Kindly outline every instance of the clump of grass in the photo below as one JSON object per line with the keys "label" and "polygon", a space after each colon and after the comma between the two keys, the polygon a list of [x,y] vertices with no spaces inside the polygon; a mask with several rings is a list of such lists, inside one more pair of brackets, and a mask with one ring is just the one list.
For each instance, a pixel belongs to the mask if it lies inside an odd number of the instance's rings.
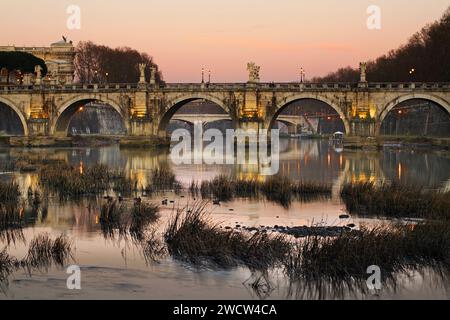
{"label": "clump of grass", "polygon": [[136,192],[138,192],[138,183],[136,180],[129,178],[125,177],[125,175],[119,175],[119,177],[114,181],[113,186],[113,190],[121,195],[125,196],[129,196]]}
{"label": "clump of grass", "polygon": [[131,236],[134,240],[139,241],[145,240],[145,232],[148,225],[157,221],[159,217],[158,213],[160,208],[157,205],[149,203],[144,203],[140,201],[135,201],[132,208],[127,207],[126,203],[119,203],[115,200],[109,200],[102,205],[100,215],[100,222],[103,234],[106,237],[114,238],[117,232],[120,237],[126,238],[127,236]]}
{"label": "clump of grass", "polygon": [[39,175],[41,184],[63,197],[77,197],[89,195],[96,195],[104,192],[110,189],[112,181],[121,177],[120,173],[109,170],[107,166],[101,165],[97,165],[80,169],[81,168],[62,163],[45,165],[41,170]]}
{"label": "clump of grass", "polygon": [[108,237],[115,237],[115,231],[117,231],[121,237],[127,233],[127,224],[124,217],[125,209],[124,204],[119,202],[111,199],[102,205],[100,212],[100,217],[99,219],[101,227],[102,232],[105,238]]}
{"label": "clump of grass", "polygon": [[234,182],[224,175],[221,175],[216,177],[210,181],[202,181],[200,189],[200,192],[203,198],[207,198],[212,197],[218,199],[222,201],[227,201],[232,199],[234,195]]}
{"label": "clump of grass", "polygon": [[6,204],[0,203],[0,241],[7,244],[8,246],[12,243],[16,243],[16,241],[20,241],[25,242],[25,238],[23,234],[23,229],[22,229],[25,224],[23,211],[24,211],[23,207],[19,208],[17,204],[5,203]]}
{"label": "clump of grass", "polygon": [[166,253],[166,248],[160,236],[155,228],[146,233],[141,242],[141,246],[142,254],[147,264],[153,262],[157,262],[159,258],[163,257]]}
{"label": "clump of grass", "polygon": [[432,219],[450,219],[450,192],[445,193],[433,191],[427,191],[420,187],[407,186],[396,183],[383,183],[379,185],[369,182],[364,183],[350,183],[343,186],[341,193],[342,198],[349,212],[355,214],[372,216],[397,217],[425,218]]}
{"label": "clump of grass", "polygon": [[264,233],[246,234],[234,231],[229,231],[221,229],[218,225],[213,223],[205,209],[207,203],[196,203],[192,207],[188,208],[179,209],[169,223],[164,235],[165,240],[167,244],[169,253],[177,258],[197,266],[209,265],[224,268],[234,267],[240,265],[244,265],[253,270],[260,270],[267,269],[283,260],[289,249],[289,244],[282,235],[275,236],[271,236]]}
{"label": "clump of grass", "polygon": [[276,177],[271,177],[264,182],[261,187],[262,191],[266,196],[269,201],[273,201],[278,203],[285,207],[289,207],[292,201],[293,196],[293,192],[292,185],[289,179],[284,177],[280,177],[274,176]]}
{"label": "clump of grass", "polygon": [[19,201],[21,194],[20,192],[19,185],[13,181],[11,182],[0,182],[0,202],[3,203],[8,202],[12,203],[16,203]]}
{"label": "clump of grass", "polygon": [[7,281],[9,277],[14,271],[16,268],[18,264],[17,259],[8,254],[7,249],[8,248],[4,248],[0,253],[0,288],[3,292],[5,289],[4,287],[8,285]]}
{"label": "clump of grass", "polygon": [[182,187],[181,183],[177,180],[175,175],[168,167],[162,167],[151,170],[150,177],[150,184],[144,190],[150,194],[155,192],[166,191],[172,191],[179,192]]}
{"label": "clump of grass", "polygon": [[135,239],[140,240],[145,240],[145,229],[148,225],[157,221],[159,217],[158,213],[159,211],[159,206],[151,203],[144,203],[137,201],[134,205],[131,214],[131,221],[129,224],[129,230],[131,234]]}
{"label": "clump of grass", "polygon": [[263,195],[269,200],[280,204],[285,207],[289,207],[293,199],[299,199],[305,201],[318,197],[324,196],[326,197],[331,195],[331,185],[309,182],[300,182],[296,183],[285,177],[281,176],[274,176],[269,178],[265,181],[260,181],[256,179],[234,179],[224,175],[220,175],[209,181],[203,181],[199,188],[198,183],[192,182],[189,188],[190,193],[194,195],[200,194],[205,199],[216,199],[222,201],[228,201],[236,197],[247,198],[254,198]]}
{"label": "clump of grass", "polygon": [[43,268],[48,268],[53,263],[59,266],[64,266],[67,261],[72,258],[72,242],[68,237],[62,234],[54,240],[50,238],[49,234],[43,233],[35,237],[30,243],[27,255],[25,259],[25,263],[28,268],[34,268],[38,269]]}
{"label": "clump of grass", "polygon": [[385,278],[392,278],[393,274],[408,270],[428,267],[449,269],[450,265],[450,223],[427,222],[415,225],[393,224],[379,226],[372,228],[362,227],[359,232],[345,232],[335,237],[321,237],[313,236],[305,238],[291,251],[285,263],[285,270],[291,279],[304,279],[315,280],[322,279],[332,280],[349,278],[362,279],[367,277],[366,268],[374,264],[380,267]]}
{"label": "clump of grass", "polygon": [[43,233],[32,239],[29,246],[27,254],[23,259],[19,260],[8,253],[6,246],[0,253],[0,287],[4,292],[7,287],[9,276],[14,272],[20,269],[26,269],[30,274],[32,270],[48,269],[53,264],[62,267],[73,258],[72,251],[73,253],[72,242],[69,238],[62,234],[53,240],[47,233]]}

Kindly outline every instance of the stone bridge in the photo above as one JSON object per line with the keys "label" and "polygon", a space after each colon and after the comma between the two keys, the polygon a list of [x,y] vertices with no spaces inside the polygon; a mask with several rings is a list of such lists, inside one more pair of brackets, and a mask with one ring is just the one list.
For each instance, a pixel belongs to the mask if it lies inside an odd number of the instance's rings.
{"label": "stone bridge", "polygon": [[[290,115],[280,114],[276,120],[286,125],[288,129],[289,133],[298,133],[299,126],[302,126],[306,127],[316,134],[317,131],[318,123],[318,119],[321,116],[311,115],[307,117],[303,115]],[[203,124],[208,123],[219,121],[232,121],[231,117],[227,114],[197,114],[177,113],[170,119],[185,122],[191,125],[194,125],[194,123],[199,122]]]}
{"label": "stone bridge", "polygon": [[89,102],[100,102],[110,105],[120,114],[129,135],[143,136],[148,135],[166,135],[166,126],[180,107],[191,101],[202,99],[215,103],[223,109],[236,128],[266,129],[271,127],[284,108],[297,100],[312,99],[324,102],[334,109],[340,117],[348,135],[375,136],[379,134],[381,124],[389,112],[399,103],[412,99],[423,99],[436,103],[450,113],[450,83],[375,83],[362,81],[358,83],[326,83],[322,84],[306,83],[172,83],[161,85],[147,83],[141,78],[141,82],[133,84],[85,84],[63,85],[0,85],[0,102],[15,111],[22,123],[24,135],[67,135],[68,126],[73,115]]}

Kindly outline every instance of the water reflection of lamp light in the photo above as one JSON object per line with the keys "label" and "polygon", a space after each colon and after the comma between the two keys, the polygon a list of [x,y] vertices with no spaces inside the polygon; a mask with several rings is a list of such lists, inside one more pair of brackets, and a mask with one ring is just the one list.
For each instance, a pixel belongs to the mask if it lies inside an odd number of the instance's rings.
{"label": "water reflection of lamp light", "polygon": [[402,166],[400,162],[398,165],[398,179],[400,180],[402,176]]}
{"label": "water reflection of lamp light", "polygon": [[344,151],[343,147],[338,147],[334,146],[333,148],[336,153],[342,153]]}

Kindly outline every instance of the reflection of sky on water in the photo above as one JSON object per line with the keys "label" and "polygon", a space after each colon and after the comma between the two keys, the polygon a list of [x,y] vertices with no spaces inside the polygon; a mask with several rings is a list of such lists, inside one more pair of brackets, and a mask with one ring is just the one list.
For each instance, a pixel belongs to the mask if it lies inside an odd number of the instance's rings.
{"label": "reflection of sky on water", "polygon": [[[289,177],[294,180],[315,181],[340,185],[345,182],[352,181],[396,180],[409,184],[415,184],[427,187],[450,187],[450,159],[448,155],[432,152],[387,149],[379,152],[373,151],[347,151],[341,152],[338,147],[330,146],[328,141],[310,140],[280,139],[280,157],[279,174]],[[145,184],[148,173],[154,168],[165,166],[171,167],[178,179],[188,185],[192,180],[199,181],[206,179],[210,179],[219,174],[223,174],[239,177],[255,177],[259,175],[261,169],[260,165],[248,164],[223,165],[193,164],[173,165],[168,153],[146,150],[122,150],[115,146],[98,148],[56,149],[44,149],[40,150],[41,157],[51,158],[64,160],[78,166],[83,166],[100,163],[123,170],[132,176],[136,177]],[[29,151],[21,149],[2,149],[0,153],[0,164],[7,163],[10,159],[25,154],[37,155],[37,151]],[[20,183],[25,186],[36,183],[36,175],[24,175]],[[7,179],[3,173],[0,179]]]}
{"label": "reflection of sky on water", "polygon": [[[75,240],[77,261],[84,269],[87,290],[81,293],[68,293],[64,286],[65,272],[53,268],[47,273],[36,273],[31,279],[24,274],[15,274],[16,281],[11,284],[11,293],[17,297],[46,297],[69,298],[73,297],[94,298],[102,297],[131,298],[204,298],[206,294],[212,298],[255,298],[242,284],[250,275],[249,270],[239,269],[220,272],[206,271],[197,273],[167,258],[157,265],[147,266],[139,252],[131,243],[106,240],[101,236],[99,222],[100,202],[85,200],[81,202],[60,204],[56,199],[50,199],[46,220],[39,217],[34,225],[24,229],[28,240],[43,230],[56,236],[64,231]],[[341,184],[350,181],[363,181],[383,179],[394,180],[431,187],[449,185],[450,157],[440,153],[387,150],[381,152],[341,151],[328,145],[328,141],[282,139],[280,147],[280,173],[294,180],[315,181],[333,183],[335,194]],[[117,147],[96,148],[24,150],[20,149],[0,150],[0,166],[24,154],[52,159],[61,159],[83,168],[97,162],[120,169],[137,178],[144,184],[151,169],[168,165],[183,183],[187,184],[193,180],[210,179],[219,174],[243,177],[258,177],[258,165],[172,165],[168,154],[145,150],[121,150]],[[296,226],[323,222],[329,225],[341,225],[348,222],[363,223],[374,223],[371,219],[353,219],[343,222],[337,218],[343,211],[343,206],[337,196],[330,200],[320,200],[308,203],[294,202],[288,210],[276,204],[261,200],[237,200],[210,207],[214,219],[227,226],[234,226],[238,223],[247,226],[271,226],[275,225]],[[428,282],[416,275],[413,282],[405,284],[406,289],[396,294],[386,292],[383,297],[446,297],[445,289],[423,289],[422,283]],[[162,198],[167,197],[176,203],[162,208],[159,228],[162,233],[173,207],[184,206],[189,199],[168,194],[154,197],[152,201],[160,204]],[[0,180],[15,179],[24,191],[30,186],[37,187],[37,173],[2,173]],[[285,284],[280,284],[280,288],[270,298],[285,298],[288,290]],[[19,257],[25,254],[23,243],[10,248]]]}

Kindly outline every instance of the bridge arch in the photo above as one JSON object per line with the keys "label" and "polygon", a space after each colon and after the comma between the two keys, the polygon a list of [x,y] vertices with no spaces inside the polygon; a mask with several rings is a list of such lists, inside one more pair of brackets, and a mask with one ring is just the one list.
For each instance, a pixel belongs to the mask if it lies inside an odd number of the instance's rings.
{"label": "bridge arch", "polygon": [[63,102],[57,110],[57,115],[51,125],[50,130],[50,134],[67,134],[68,127],[73,116],[81,106],[85,105],[92,102],[100,102],[108,105],[112,107],[120,116],[125,127],[128,132],[129,128],[129,125],[127,121],[125,121],[125,111],[120,107],[119,103],[112,99],[105,96],[101,96],[93,94],[88,94],[84,95],[80,95],[71,98]]}
{"label": "bridge arch", "polygon": [[19,107],[16,106],[13,102],[8,99],[1,97],[0,98],[0,103],[4,104],[5,105],[15,112],[15,113],[18,117],[19,118],[22,125],[23,130],[23,134],[27,137],[29,133],[28,128],[27,121],[25,116],[22,112]]}
{"label": "bridge arch", "polygon": [[428,94],[413,93],[400,96],[389,102],[383,109],[380,114],[379,120],[380,126],[391,110],[401,103],[409,100],[416,99],[420,99],[430,101],[435,103],[443,108],[450,114],[450,103],[440,97],[434,95]]}
{"label": "bridge arch", "polygon": [[158,134],[161,136],[165,136],[167,126],[174,115],[181,107],[190,102],[198,100],[206,100],[214,103],[217,105],[231,117],[231,121],[234,121],[232,113],[230,112],[230,108],[223,103],[220,99],[212,95],[203,93],[197,93],[199,94],[188,95],[184,95],[173,99],[168,101],[167,104],[168,108],[166,109],[159,122],[158,129]]}
{"label": "bridge arch", "polygon": [[271,117],[267,126],[268,129],[272,128],[273,125],[282,111],[292,103],[296,101],[304,100],[309,99],[313,100],[320,101],[326,104],[336,111],[340,117],[344,125],[346,133],[350,135],[350,124],[346,116],[339,106],[337,106],[334,102],[327,98],[327,97],[311,93],[301,93],[285,98],[281,103],[277,105],[275,113]]}

